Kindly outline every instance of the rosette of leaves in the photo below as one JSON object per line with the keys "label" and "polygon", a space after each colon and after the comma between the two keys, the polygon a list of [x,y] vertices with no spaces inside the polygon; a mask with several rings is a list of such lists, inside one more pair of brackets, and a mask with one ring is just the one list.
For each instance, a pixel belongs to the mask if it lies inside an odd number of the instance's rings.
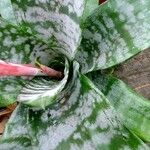
{"label": "rosette of leaves", "polygon": [[150,149],[146,143],[150,141],[150,102],[145,98],[139,95],[120,80],[108,74],[102,75],[101,70],[112,67],[132,57],[141,51],[144,50],[150,46],[150,18],[150,0],[109,0],[100,6],[96,0],[23,0],[0,0],[0,59],[18,63],[34,63],[35,59],[46,65],[64,72],[64,77],[61,81],[47,77],[36,77],[31,80],[17,77],[1,77],[0,88],[0,103],[1,107],[5,106],[12,103],[17,100],[19,104],[11,116],[6,126],[5,131],[0,141],[0,149],[4,150],[13,149],[23,150],[28,149],[38,149],[42,150],[49,149],[76,149],[116,149],[133,149],[137,150]]}

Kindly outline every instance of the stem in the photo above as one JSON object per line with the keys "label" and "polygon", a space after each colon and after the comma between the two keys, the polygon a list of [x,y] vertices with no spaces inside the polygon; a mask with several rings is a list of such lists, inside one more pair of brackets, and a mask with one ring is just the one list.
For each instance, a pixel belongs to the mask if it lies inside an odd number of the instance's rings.
{"label": "stem", "polygon": [[46,76],[46,75],[51,77],[62,78],[63,76],[64,75],[60,72],[46,66],[42,65],[38,63],[38,66],[40,67],[36,67],[30,64],[20,64],[8,63],[1,60],[0,61],[0,76]]}
{"label": "stem", "polygon": [[41,69],[42,72],[49,76],[58,78],[62,78],[63,77],[63,73],[55,70],[46,66],[41,64],[36,60],[35,62],[37,66]]}
{"label": "stem", "polygon": [[60,72],[46,66],[42,65],[41,64],[40,68],[42,71],[42,72],[51,77],[62,78],[63,76],[64,75]]}

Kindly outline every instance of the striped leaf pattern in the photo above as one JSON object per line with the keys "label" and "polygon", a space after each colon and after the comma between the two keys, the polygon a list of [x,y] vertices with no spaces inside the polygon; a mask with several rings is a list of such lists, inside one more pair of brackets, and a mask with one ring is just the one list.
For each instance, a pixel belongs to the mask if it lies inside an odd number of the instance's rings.
{"label": "striped leaf pattern", "polygon": [[[95,87],[91,81],[84,76],[81,75],[75,82],[74,86],[71,88],[71,92],[67,98],[67,103],[59,109],[57,107],[49,108],[44,111],[34,111],[22,105],[19,105],[13,114],[11,119],[9,121],[2,139],[2,144],[0,145],[3,150],[10,148],[25,149],[40,149],[42,150],[47,149],[51,150],[56,149],[67,149],[65,150],[74,149],[78,150],[81,149],[85,150],[88,149],[94,150],[95,149],[104,149],[108,150],[112,149],[123,150],[121,149],[144,150],[148,150],[148,148],[141,140],[136,137],[125,128],[119,121],[113,108],[109,104],[107,100],[103,94]],[[13,118],[17,116],[17,120]],[[22,114],[25,116],[22,119]]]}
{"label": "striped leaf pattern", "polygon": [[[12,103],[17,99],[20,103],[12,115],[5,129],[5,131],[0,141],[0,149],[5,150],[11,149],[26,150],[35,149],[46,150],[62,149],[66,150],[75,149],[88,149],[93,150],[97,149],[108,150],[149,150],[149,146],[142,141],[150,141],[150,122],[149,113],[150,103],[145,99],[134,92],[121,81],[111,76],[102,75],[101,70],[109,68],[126,60],[150,46],[149,26],[150,22],[150,4],[149,0],[110,0],[98,6],[98,0],[5,0],[0,1],[0,59],[5,60],[11,63],[30,63],[35,65],[35,59],[46,66],[59,67],[64,74],[64,78],[60,80],[44,77],[36,77],[31,80],[26,80],[22,77],[18,78],[14,77],[0,77],[0,106],[5,106],[6,99]],[[91,72],[99,69],[99,72]]]}
{"label": "striped leaf pattern", "polygon": [[65,55],[70,59],[74,58],[75,53],[80,41],[81,30],[80,27],[80,19],[82,16],[84,10],[85,0],[56,0],[49,0],[51,1],[45,0],[40,0],[36,1],[30,0],[26,0],[22,1],[18,0],[12,0],[12,5],[17,23],[22,27],[28,32],[32,34],[38,38],[42,40],[49,45],[49,48],[64,54]]}
{"label": "striped leaf pattern", "polygon": [[[16,26],[9,24],[1,18],[0,19],[0,59],[6,61],[10,63],[22,63],[24,64],[29,63],[34,64],[36,57],[43,64],[47,65],[57,57],[58,57],[58,54],[53,52],[49,50],[46,44],[41,41],[40,41],[29,34],[20,29],[16,28]],[[24,85],[28,83],[30,78],[19,77],[15,77],[9,76],[11,77],[2,76],[0,78],[0,98],[1,104],[0,102],[0,107],[3,107],[9,103],[5,101],[10,101],[12,104],[15,100],[16,102],[17,97],[21,90]]]}
{"label": "striped leaf pattern", "polygon": [[147,141],[150,141],[150,114],[150,104],[149,100],[141,96],[134,91],[130,88],[124,83],[120,80],[112,76],[105,76],[95,72],[88,75],[89,77],[97,87],[107,98],[110,102],[111,104],[116,110],[119,116],[126,127],[143,139]]}
{"label": "striped leaf pattern", "polygon": [[82,35],[83,38],[78,52],[76,58],[80,63],[82,68],[82,72],[85,73],[95,70],[104,69],[111,67],[128,59],[143,50],[150,47],[150,37],[148,33],[150,32],[150,28],[149,26],[150,22],[149,18],[150,12],[150,1],[148,0],[119,0],[110,0],[96,10],[86,21],[84,25],[84,29]]}

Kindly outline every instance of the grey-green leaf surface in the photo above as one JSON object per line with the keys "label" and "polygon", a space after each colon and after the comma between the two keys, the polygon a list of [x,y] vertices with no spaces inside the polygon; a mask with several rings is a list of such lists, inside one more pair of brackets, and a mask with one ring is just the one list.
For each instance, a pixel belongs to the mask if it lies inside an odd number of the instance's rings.
{"label": "grey-green leaf surface", "polygon": [[101,92],[95,87],[91,81],[84,76],[80,75],[80,80],[76,79],[73,86],[71,88],[71,93],[65,93],[69,96],[62,98],[67,100],[65,104],[59,107],[54,107],[48,108],[44,111],[34,111],[23,105],[19,105],[12,115],[6,127],[5,132],[2,139],[0,144],[0,148],[4,150],[8,149],[19,149],[17,150],[26,149],[38,149],[42,150],[49,149],[63,149],[67,150],[72,149],[89,149],[93,150],[94,149],[117,150],[121,149],[144,150],[148,148],[144,143],[125,128],[119,121],[113,108],[109,104],[107,100]]}
{"label": "grey-green leaf surface", "polygon": [[115,78],[116,77],[108,76],[104,76],[97,72],[90,74],[90,78],[94,81],[93,82],[104,94],[118,113],[118,115],[121,119],[125,126],[144,140],[149,141],[150,141],[150,101],[147,99],[141,96],[134,91],[130,88],[124,83],[120,80]]}
{"label": "grey-green leaf surface", "polygon": [[[19,29],[14,26],[9,24],[5,21],[0,18],[0,59],[6,61],[6,62],[19,63],[25,64],[29,63],[34,64],[35,59],[38,58],[41,63],[47,65],[57,57],[58,57],[58,54],[51,51],[49,49],[44,43],[34,38],[34,36],[30,36],[29,34],[24,32],[23,30]],[[29,79],[25,78],[17,77],[0,77],[0,107],[3,107],[15,101],[23,86],[28,82],[29,82]]]}
{"label": "grey-green leaf surface", "polygon": [[17,101],[18,101],[31,106],[40,109],[38,108],[43,108],[43,109],[53,103],[57,96],[58,95],[59,95],[65,86],[67,82],[69,73],[69,64],[67,60],[66,60],[65,64],[64,77],[63,79],[59,81],[55,79],[55,80],[48,77],[48,79],[47,80],[43,78],[39,77],[34,80],[34,79],[25,86],[23,88],[18,96]]}
{"label": "grey-green leaf surface", "polygon": [[65,54],[70,59],[74,58],[75,53],[78,46],[80,42],[81,37],[80,20],[83,14],[83,13],[85,6],[85,1],[87,0],[83,0],[77,1],[79,0],[58,1],[54,0],[48,1],[38,0],[40,1],[26,0],[22,1],[18,0],[11,0],[16,20],[18,24],[18,26],[23,28],[28,32],[35,35],[37,38],[41,39],[45,42],[50,46],[50,49],[52,49],[61,53]]}
{"label": "grey-green leaf surface", "polygon": [[86,3],[83,15],[81,19],[82,23],[84,23],[87,18],[88,17],[89,17],[94,10],[99,7],[99,3],[98,0],[87,0]]}
{"label": "grey-green leaf surface", "polygon": [[[82,36],[83,38],[76,58],[80,63],[82,72],[85,73],[94,70],[107,68],[123,61],[149,46],[149,37],[147,34],[149,31],[149,18],[150,2],[147,0],[131,0],[111,0],[98,9],[90,16],[86,11],[85,0],[66,0],[62,1],[52,0],[51,1],[41,0],[37,1],[27,0],[22,1],[18,0],[12,0],[12,7],[16,18],[17,26],[9,25],[0,20],[0,43],[1,49],[0,58],[11,62],[24,63],[32,63],[34,59],[39,57],[40,62],[47,65],[58,57],[58,53],[65,54],[69,59],[73,59],[81,39],[81,24],[84,30]],[[97,149],[114,150],[125,149],[138,150],[149,149],[134,133],[140,136],[144,139],[148,139],[149,131],[146,135],[145,131],[150,127],[146,124],[144,128],[137,129],[141,125],[137,125],[138,121],[143,121],[141,116],[143,112],[148,112],[148,108],[142,112],[141,103],[134,108],[132,117],[129,110],[127,113],[128,119],[125,115],[126,110],[120,113],[122,107],[120,102],[118,106],[109,101],[110,97],[102,90],[104,94],[88,79],[79,73],[76,77],[77,70],[75,66],[71,66],[68,81],[65,86],[66,80],[56,99],[55,103],[44,110],[36,110],[22,104],[18,106],[12,115],[7,125],[0,143],[0,149],[4,150],[11,149],[19,150],[26,149],[77,149]],[[7,95],[6,99],[11,97],[11,94],[15,94],[14,98],[15,100],[17,92],[15,86],[19,87],[19,93],[24,81],[21,77],[21,82],[18,78],[8,79],[7,85],[5,85],[6,78],[1,78],[2,98]],[[52,86],[58,83],[52,81],[48,82],[41,78],[37,84],[33,85],[37,79],[25,86],[35,95],[39,91],[34,91],[34,87],[39,89],[41,84],[42,89],[49,91],[52,82]],[[36,107],[44,101],[36,99],[30,101]],[[4,8],[1,12],[1,17],[10,22],[12,17],[8,18],[2,12]],[[126,96],[129,91],[124,85],[116,84],[120,87],[127,91]],[[147,113],[145,121],[149,123],[149,116]],[[72,69],[75,77],[70,78]],[[42,108],[48,104],[45,99]],[[134,112],[137,108],[140,109],[141,113]],[[15,83],[10,88],[6,87],[11,83]],[[120,120],[125,124],[128,129],[123,126]],[[94,4],[94,6],[90,13],[96,8]],[[86,20],[85,24],[82,24],[83,20]],[[25,92],[20,96],[24,97]],[[133,117],[140,117],[137,120]],[[133,108],[127,103],[129,108]],[[130,92],[131,99],[133,98]],[[6,90],[12,90],[11,92]]]}
{"label": "grey-green leaf surface", "polygon": [[9,21],[9,22],[13,24],[17,24],[16,19],[14,15],[13,8],[12,7],[11,0],[1,0],[0,3],[0,16],[5,19]]}
{"label": "grey-green leaf surface", "polygon": [[150,25],[149,27],[150,21],[149,19],[150,15],[150,0],[110,0],[101,6],[92,14],[90,16],[85,22],[82,37],[83,38],[79,49],[76,58],[81,65],[81,71],[84,73],[89,72],[93,70],[104,69],[108,68],[124,61],[150,46],[150,38],[149,34],[150,30]]}

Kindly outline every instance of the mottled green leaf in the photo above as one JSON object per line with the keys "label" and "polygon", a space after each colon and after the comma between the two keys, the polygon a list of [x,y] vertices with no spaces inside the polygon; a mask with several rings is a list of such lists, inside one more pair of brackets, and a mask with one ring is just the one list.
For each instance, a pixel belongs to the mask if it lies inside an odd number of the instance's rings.
{"label": "mottled green leaf", "polygon": [[150,15],[150,0],[110,0],[100,7],[85,21],[84,28],[82,36],[83,38],[76,58],[81,65],[81,69],[83,73],[92,71],[93,70],[104,69],[115,65],[122,62],[131,57],[150,46],[150,38],[149,34],[150,30],[150,25],[149,27],[150,21],[149,19]]}
{"label": "mottled green leaf", "polygon": [[82,17],[82,21],[84,24],[84,22],[87,18],[87,17],[91,15],[91,14],[95,9],[99,7],[99,3],[98,0],[87,0],[86,3],[84,12]]}
{"label": "mottled green leaf", "polygon": [[76,0],[60,1],[52,0],[48,1],[44,0],[35,1],[31,0],[26,0],[22,1],[18,0],[11,0],[16,20],[19,26],[25,30],[33,35],[34,34],[37,38],[41,39],[46,43],[51,45],[49,48],[64,54],[69,58],[71,59],[74,57],[75,53],[80,41],[81,30],[80,27],[80,22],[85,6],[85,1],[87,0],[79,0],[81,1]]}
{"label": "mottled green leaf", "polygon": [[[80,18],[82,15],[84,8],[84,1],[77,2],[77,1],[60,2],[52,1],[32,1],[2,0],[0,3],[0,13],[1,17],[0,24],[0,45],[1,50],[0,59],[10,62],[17,63],[34,63],[35,58],[39,58],[42,63],[48,65],[49,61],[54,58],[53,55],[56,56],[58,51],[59,47],[59,44],[64,46],[64,50],[67,50],[67,48],[74,51],[76,49],[78,41],[80,41]],[[0,77],[1,82],[0,85],[1,93],[0,97],[1,101],[1,107],[12,103],[17,99],[24,102],[29,103],[35,106],[39,105],[37,99],[38,95],[38,92],[34,92],[36,94],[36,104],[35,100],[31,100],[31,93],[34,89],[33,82],[36,82],[36,88],[39,84],[44,87],[45,87],[45,91],[54,88],[58,82],[49,80],[49,82],[44,80],[40,81],[43,84],[37,82],[37,78],[32,82],[28,85],[28,81],[18,77]],[[31,87],[32,83],[32,90],[23,90],[22,94],[19,95],[22,86]],[[89,9],[89,2],[91,5],[91,1],[87,1],[85,12]],[[42,102],[44,103],[40,104],[43,108],[46,105],[43,98]],[[14,25],[8,24],[9,23],[15,24]],[[6,21],[2,20],[3,17]],[[39,89],[43,89],[41,86]],[[63,86],[60,88],[63,89]],[[17,98],[17,94],[19,97]],[[26,98],[24,97],[26,94]],[[69,37],[72,36],[72,38]]]}
{"label": "mottled green leaf", "polygon": [[118,113],[118,115],[121,119],[126,127],[143,139],[147,141],[150,141],[150,101],[147,99],[146,99],[138,94],[130,88],[124,83],[122,81],[111,76],[105,76],[99,75],[101,74],[97,72],[93,74],[91,73],[90,77],[98,88],[101,90],[113,106],[117,111]]}
{"label": "mottled green leaf", "polygon": [[72,149],[92,149],[119,150],[126,149],[139,150],[143,149],[144,150],[149,148],[145,144],[126,129],[122,125],[119,121],[116,115],[114,110],[110,106],[103,94],[84,76],[80,76],[80,80],[76,79],[73,87],[69,86],[71,91],[61,98],[66,100],[65,105],[61,105],[56,107],[49,108],[44,111],[34,111],[22,105],[19,105],[12,115],[6,127],[5,132],[1,141],[0,147],[4,150],[8,149],[38,149],[42,150],[49,149],[63,149],[67,150]]}
{"label": "mottled green leaf", "polygon": [[34,107],[39,108],[43,108],[43,109],[47,106],[53,103],[56,98],[57,95],[59,95],[65,86],[67,82],[69,73],[69,64],[67,60],[66,60],[65,64],[64,77],[63,79],[59,81],[55,79],[56,80],[52,80],[49,76],[47,79],[47,80],[43,78],[39,77],[34,79],[25,86],[20,93],[17,100],[19,100],[18,101],[31,106]]}
{"label": "mottled green leaf", "polygon": [[[17,93],[10,97],[11,96],[8,97],[5,93],[4,96],[1,92],[0,97],[0,108],[3,107],[5,107],[9,105],[14,103],[16,101],[14,97],[15,97]],[[17,90],[16,89],[16,91],[17,91]]]}
{"label": "mottled green leaf", "polygon": [[[66,75],[62,81],[58,81],[41,77],[35,78],[30,81],[20,78],[11,77],[7,78],[6,77],[0,78],[0,98],[4,101],[8,99],[10,101],[16,99],[19,92],[18,100],[22,102],[36,107],[45,108],[44,110],[39,110],[33,109],[20,103],[9,120],[2,138],[0,142],[0,149],[4,150],[11,149],[25,150],[36,149],[44,150],[47,149],[85,149],[120,150],[124,149],[139,150],[149,149],[136,135],[136,134],[144,139],[149,140],[149,116],[148,112],[149,104],[143,98],[138,96],[121,82],[116,79],[111,79],[110,82],[114,81],[112,87],[107,87],[104,90],[98,86],[98,88],[87,78],[78,72],[79,64],[75,63],[69,62],[70,68],[67,63],[65,70]],[[129,58],[148,47],[150,38],[147,34],[149,31],[150,2],[141,0],[111,0],[97,9],[96,1],[87,0],[64,0],[60,1],[54,0],[35,0],[8,0],[4,3],[0,2],[0,16],[0,58],[9,62],[24,63],[33,63],[36,58],[43,64],[48,66],[65,55],[70,59],[73,59],[77,49],[79,49],[76,59],[80,63],[82,73],[86,73],[93,70],[108,68]],[[85,28],[82,35],[83,39],[80,45],[82,28]],[[107,83],[101,77],[103,87]],[[4,21],[12,22],[17,24],[11,25]],[[48,107],[45,107],[51,103],[55,100],[54,104]],[[121,97],[122,103],[117,101]],[[124,127],[120,120],[124,123],[126,127]],[[8,5],[9,11],[6,10]],[[68,76],[68,68],[70,72]]]}
{"label": "mottled green leaf", "polygon": [[11,0],[0,0],[0,16],[11,23],[16,24],[17,24],[14,14],[11,2]]}
{"label": "mottled green leaf", "polygon": [[[29,63],[34,64],[35,59],[38,58],[41,63],[47,65],[52,61],[54,61],[58,56],[58,54],[51,51],[48,48],[44,43],[34,38],[34,36],[30,36],[30,34],[26,33],[22,30],[18,29],[14,26],[7,23],[3,20],[0,17],[0,59],[6,61],[14,63],[22,63],[24,64]],[[29,79],[25,78],[17,77],[0,77],[0,107],[7,105],[16,101],[17,95],[19,94],[22,87],[25,83],[29,82]]]}

